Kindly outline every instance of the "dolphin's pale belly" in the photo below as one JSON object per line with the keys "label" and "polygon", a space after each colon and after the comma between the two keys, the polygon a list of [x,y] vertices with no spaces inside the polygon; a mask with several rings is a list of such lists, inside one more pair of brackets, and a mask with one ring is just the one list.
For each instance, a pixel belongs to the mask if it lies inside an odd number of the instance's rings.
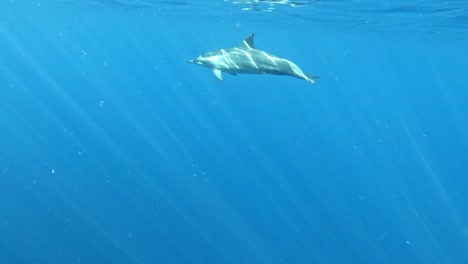
{"label": "dolphin's pale belly", "polygon": [[219,67],[219,69],[225,72],[236,74],[273,74],[282,75],[289,74],[289,72],[285,72],[283,69],[286,67],[280,67],[276,64],[274,64],[270,62],[263,63],[259,63],[257,62],[254,66],[252,63],[246,62],[240,62],[242,63],[237,63],[235,64],[239,67],[232,67],[232,64],[227,67]]}

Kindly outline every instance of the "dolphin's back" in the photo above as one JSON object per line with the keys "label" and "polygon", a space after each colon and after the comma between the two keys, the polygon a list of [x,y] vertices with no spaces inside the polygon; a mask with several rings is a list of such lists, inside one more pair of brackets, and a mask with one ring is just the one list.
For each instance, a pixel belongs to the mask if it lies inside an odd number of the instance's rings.
{"label": "dolphin's back", "polygon": [[300,78],[302,79],[304,74],[297,65],[290,61],[265,52],[260,50],[253,49],[229,48],[231,49],[222,50],[223,57],[220,61],[220,65],[219,69],[225,72],[236,74],[240,73],[249,74],[260,74],[289,75]]}
{"label": "dolphin's back", "polygon": [[282,71],[281,68],[288,68],[288,61],[267,53],[263,51],[251,49],[252,50],[247,50],[239,48],[230,48],[217,51],[217,57],[214,67],[226,72],[233,73],[273,73],[278,72],[278,74]]}

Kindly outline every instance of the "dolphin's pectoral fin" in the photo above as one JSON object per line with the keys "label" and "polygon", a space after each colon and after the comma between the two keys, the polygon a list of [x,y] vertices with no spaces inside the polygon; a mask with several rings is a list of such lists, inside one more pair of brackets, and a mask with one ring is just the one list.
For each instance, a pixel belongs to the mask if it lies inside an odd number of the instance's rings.
{"label": "dolphin's pectoral fin", "polygon": [[232,75],[237,76],[237,74],[235,73],[231,73],[227,72]]}
{"label": "dolphin's pectoral fin", "polygon": [[219,80],[223,80],[222,73],[221,71],[217,69],[213,69],[213,72],[217,79],[218,78]]}

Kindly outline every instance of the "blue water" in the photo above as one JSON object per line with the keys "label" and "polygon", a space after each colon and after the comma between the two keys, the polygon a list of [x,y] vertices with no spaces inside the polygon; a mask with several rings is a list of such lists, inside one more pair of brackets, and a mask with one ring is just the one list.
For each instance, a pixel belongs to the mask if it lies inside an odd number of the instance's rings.
{"label": "blue water", "polygon": [[[468,263],[468,2],[464,1],[269,1],[218,1],[42,0],[5,0],[0,3],[0,263],[338,263]],[[209,69],[184,62],[210,50],[233,47],[254,31],[256,47],[293,61],[309,75],[320,76],[315,85],[292,77],[268,75],[224,75],[224,81],[217,80]]]}

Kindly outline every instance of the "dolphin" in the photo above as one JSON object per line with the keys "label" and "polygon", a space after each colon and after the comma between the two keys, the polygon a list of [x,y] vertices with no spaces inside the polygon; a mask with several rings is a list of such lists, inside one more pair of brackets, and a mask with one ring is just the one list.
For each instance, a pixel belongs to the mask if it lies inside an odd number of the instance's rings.
{"label": "dolphin", "polygon": [[223,81],[222,72],[228,73],[233,75],[242,74],[263,74],[286,75],[305,80],[313,84],[318,77],[306,75],[297,65],[290,61],[267,53],[264,51],[256,49],[254,45],[254,34],[252,33],[237,47],[218,50],[205,53],[192,60],[187,60],[188,63],[201,65],[212,69],[214,74],[219,79]]}

